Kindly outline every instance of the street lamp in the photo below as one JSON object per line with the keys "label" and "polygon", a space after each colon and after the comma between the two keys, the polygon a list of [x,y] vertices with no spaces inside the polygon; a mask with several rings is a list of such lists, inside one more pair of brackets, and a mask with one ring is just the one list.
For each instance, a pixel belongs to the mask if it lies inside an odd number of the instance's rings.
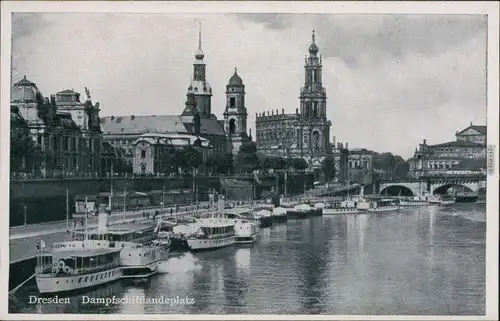
{"label": "street lamp", "polygon": [[24,226],[27,226],[27,207],[24,203],[23,205],[24,209]]}

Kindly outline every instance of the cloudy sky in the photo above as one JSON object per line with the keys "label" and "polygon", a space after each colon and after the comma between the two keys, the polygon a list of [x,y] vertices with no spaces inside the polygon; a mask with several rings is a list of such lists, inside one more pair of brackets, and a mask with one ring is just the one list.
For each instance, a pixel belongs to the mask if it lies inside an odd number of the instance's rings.
{"label": "cloudy sky", "polygon": [[70,87],[83,93],[85,85],[90,89],[93,101],[99,101],[104,116],[115,115],[180,114],[184,108],[185,96],[192,72],[193,54],[197,47],[198,21],[202,22],[203,44],[207,66],[207,79],[213,88],[212,109],[221,118],[225,105],[225,87],[236,66],[247,88],[248,126],[255,132],[255,112],[277,109],[292,113],[299,107],[299,94],[303,79],[303,63],[311,38],[311,31],[315,29],[324,67],[323,82],[327,92],[327,114],[332,123],[331,133],[337,141],[348,142],[350,148],[366,148],[381,152],[389,151],[407,157],[411,156],[417,144],[425,137],[430,144],[453,140],[456,131],[470,124],[486,124],[486,17],[478,15],[350,15],[316,14],[203,14],[199,15],[71,13],[48,13],[44,14],[14,14],[12,29],[12,77],[15,82],[25,76],[37,84],[45,96]]}

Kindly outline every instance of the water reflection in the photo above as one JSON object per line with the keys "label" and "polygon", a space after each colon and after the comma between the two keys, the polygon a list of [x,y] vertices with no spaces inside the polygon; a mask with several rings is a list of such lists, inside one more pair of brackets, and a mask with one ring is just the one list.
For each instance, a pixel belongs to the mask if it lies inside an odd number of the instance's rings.
{"label": "water reflection", "polygon": [[415,207],[399,212],[362,215],[345,215],[318,217],[305,220],[294,220],[262,230],[260,240],[250,247],[233,246],[213,251],[172,257],[160,267],[160,273],[148,282],[128,284],[121,282],[105,287],[106,292],[95,295],[119,297],[141,295],[148,297],[165,296],[193,297],[196,301],[193,305],[89,306],[73,302],[69,305],[18,305],[22,311],[45,313],[214,313],[281,314],[311,313],[316,314],[358,314],[471,315],[484,314],[485,284],[485,225],[479,218],[486,215],[472,205],[458,205],[453,207]]}

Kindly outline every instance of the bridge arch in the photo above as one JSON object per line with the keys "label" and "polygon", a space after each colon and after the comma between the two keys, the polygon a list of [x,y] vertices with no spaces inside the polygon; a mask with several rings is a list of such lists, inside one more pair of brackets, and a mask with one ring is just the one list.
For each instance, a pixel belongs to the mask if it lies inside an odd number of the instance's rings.
{"label": "bridge arch", "polygon": [[400,195],[401,196],[413,196],[417,194],[410,188],[406,186],[398,184],[393,184],[395,185],[390,185],[382,188],[379,194],[381,195],[396,196]]}
{"label": "bridge arch", "polygon": [[432,186],[434,187],[432,193],[433,194],[441,194],[439,195],[447,194],[449,189],[453,188],[459,191],[469,192],[473,192],[477,191],[472,187],[467,184],[453,183],[447,183],[445,184],[441,184],[437,186]]}

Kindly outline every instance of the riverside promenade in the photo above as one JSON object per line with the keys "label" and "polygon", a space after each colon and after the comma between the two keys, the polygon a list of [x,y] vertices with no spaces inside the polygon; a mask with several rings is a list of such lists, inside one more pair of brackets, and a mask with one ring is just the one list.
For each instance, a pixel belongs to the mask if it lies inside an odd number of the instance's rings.
{"label": "riverside promenade", "polygon": [[[9,237],[9,244],[10,264],[28,259],[36,256],[36,245],[41,239],[49,246],[54,242],[61,242],[71,240],[71,233],[67,231],[67,221],[58,221],[52,222],[12,227],[10,228]],[[152,220],[155,211],[161,210],[159,208],[150,208],[142,210],[134,210],[123,212],[116,212],[109,216],[109,224],[112,225],[122,224],[136,220],[143,219],[143,212],[147,213]],[[195,209],[195,206],[180,206],[178,212],[173,211],[173,216],[192,215]],[[89,217],[88,222],[88,227],[93,228],[97,227],[98,217]],[[200,204],[199,213],[209,212],[208,201]],[[69,221],[69,230],[73,230],[74,219]],[[163,208],[163,214],[168,216],[170,214],[169,209]],[[76,227],[81,228],[81,226]]]}

